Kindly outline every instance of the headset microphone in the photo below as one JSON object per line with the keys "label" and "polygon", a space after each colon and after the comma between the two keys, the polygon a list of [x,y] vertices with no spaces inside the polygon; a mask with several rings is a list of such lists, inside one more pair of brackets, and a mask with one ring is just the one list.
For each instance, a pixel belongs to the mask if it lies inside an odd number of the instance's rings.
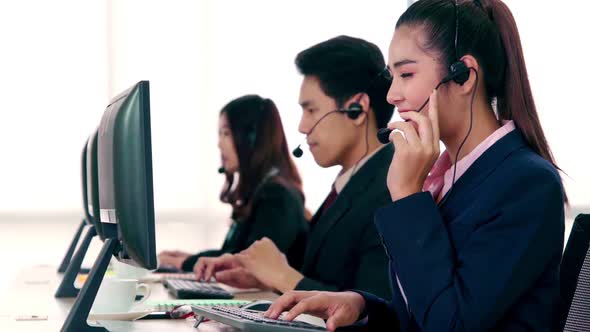
{"label": "headset microphone", "polygon": [[300,146],[301,146],[301,144],[297,146],[292,152],[293,156],[297,158],[299,158],[303,155],[303,151]]}
{"label": "headset microphone", "polygon": [[226,171],[224,167],[219,167],[218,169],[218,173],[221,174],[225,173]]}
{"label": "headset microphone", "polygon": [[[331,111],[323,115],[312,127],[307,134],[307,136],[311,135],[311,134],[318,124],[325,118],[329,115],[335,113],[340,112],[340,110],[333,110],[335,111]],[[297,158],[299,158],[303,155],[303,151],[301,148],[301,144],[299,144],[292,152],[293,156]]]}
{"label": "headset microphone", "polygon": [[[357,101],[350,104],[350,106],[346,109],[338,109],[327,113],[322,116],[312,127],[307,134],[307,136],[311,135],[311,134],[318,124],[326,117],[331,114],[336,113],[343,113],[347,115],[351,119],[356,119],[363,113],[363,109],[361,104]],[[292,151],[293,157],[299,158],[303,155],[303,151],[301,148],[301,143]],[[359,102],[362,96],[362,94],[359,98]]]}
{"label": "headset microphone", "polygon": [[[320,122],[329,115],[335,113],[346,113],[351,119],[355,119],[363,112],[360,104],[356,103],[352,103],[348,109],[340,109],[328,112],[321,117],[312,127],[306,135],[309,136]],[[303,151],[301,148],[301,143],[292,151],[293,157],[299,158],[303,155]]]}

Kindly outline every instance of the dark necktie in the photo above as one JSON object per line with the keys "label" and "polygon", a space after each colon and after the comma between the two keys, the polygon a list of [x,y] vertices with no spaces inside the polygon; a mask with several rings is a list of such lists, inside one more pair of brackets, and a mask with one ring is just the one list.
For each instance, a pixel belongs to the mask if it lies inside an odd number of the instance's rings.
{"label": "dark necktie", "polygon": [[327,197],[322,208],[322,212],[321,215],[324,215],[332,204],[336,199],[338,195],[335,189],[335,187],[336,186],[332,185],[332,189],[328,196]]}

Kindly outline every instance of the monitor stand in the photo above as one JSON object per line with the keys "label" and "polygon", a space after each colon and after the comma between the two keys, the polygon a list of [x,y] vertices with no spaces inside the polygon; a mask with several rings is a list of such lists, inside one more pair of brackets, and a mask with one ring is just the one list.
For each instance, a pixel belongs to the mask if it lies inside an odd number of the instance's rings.
{"label": "monitor stand", "polygon": [[76,246],[79,240],[83,230],[87,223],[85,219],[82,219],[81,223],[76,232],[73,239],[68,248],[65,255],[62,260],[58,268],[58,272],[60,273],[64,273],[69,265],[76,248]]}
{"label": "monitor stand", "polygon": [[87,319],[104,276],[112,256],[119,250],[119,241],[115,238],[107,238],[104,243],[101,251],[90,272],[89,276],[74,303],[60,331],[63,332],[105,332],[108,330],[101,326],[91,326],[87,324]]}
{"label": "monitor stand", "polygon": [[90,244],[93,237],[97,235],[95,227],[91,225],[82,242],[69,264],[58,288],[55,294],[55,298],[69,298],[78,296],[79,290],[74,285],[77,276],[81,271],[81,266]]}

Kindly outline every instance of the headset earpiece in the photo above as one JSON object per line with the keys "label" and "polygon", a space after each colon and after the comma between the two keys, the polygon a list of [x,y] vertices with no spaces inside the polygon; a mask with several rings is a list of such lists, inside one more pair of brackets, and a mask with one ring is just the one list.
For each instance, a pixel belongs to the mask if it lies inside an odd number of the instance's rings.
{"label": "headset earpiece", "polygon": [[457,84],[462,85],[469,79],[470,71],[470,70],[463,61],[457,61],[450,66],[450,71],[453,78],[452,78]]}
{"label": "headset earpiece", "polygon": [[351,103],[348,109],[343,109],[342,112],[345,112],[350,119],[356,119],[363,113],[363,109],[360,103],[354,102],[355,103]]}
{"label": "headset earpiece", "polygon": [[470,74],[470,69],[466,66],[464,62],[460,61],[456,61],[450,66],[449,70],[449,74],[443,79],[439,85],[446,83],[452,80],[453,81],[462,86],[468,79]]}

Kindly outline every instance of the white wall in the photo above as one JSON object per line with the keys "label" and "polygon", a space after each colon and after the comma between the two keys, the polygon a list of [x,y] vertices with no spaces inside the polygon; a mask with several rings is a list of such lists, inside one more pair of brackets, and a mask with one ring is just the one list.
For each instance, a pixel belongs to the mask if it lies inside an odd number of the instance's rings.
{"label": "white wall", "polygon": [[[385,54],[397,18],[408,1],[369,1],[362,5],[357,1],[270,1],[259,0],[249,1],[164,1],[126,0],[92,1],[58,0],[1,2],[0,7],[1,52],[0,57],[0,144],[3,162],[0,166],[0,212],[39,213],[78,210],[80,205],[79,172],[79,155],[84,141],[97,124],[108,99],[138,80],[148,79],[151,83],[152,129],[155,201],[158,212],[190,213],[202,209],[214,215],[226,215],[227,209],[216,199],[223,178],[217,174],[216,122],[219,109],[230,99],[250,92],[274,99],[280,110],[291,147],[298,145],[303,137],[296,131],[300,111],[297,101],[300,78],[292,62],[298,51],[341,33],[368,39],[378,45]],[[560,165],[571,176],[566,182],[572,205],[590,205],[590,176],[584,166],[590,164],[583,130],[590,121],[583,96],[584,80],[589,74],[584,41],[590,25],[583,15],[582,2],[576,2],[577,9],[556,6],[556,2],[509,0],[519,25],[538,108],[549,140]],[[302,173],[309,207],[314,209],[323,201],[337,169],[318,169],[308,151],[297,163]]]}
{"label": "white wall", "polygon": [[564,178],[568,195],[572,206],[587,206],[586,213],[590,212],[590,146],[590,109],[586,101],[588,86],[587,79],[590,75],[587,35],[590,30],[590,22],[588,18],[589,4],[584,1],[572,1],[562,2],[554,1],[510,0],[505,2],[510,6],[519,27],[535,101],[548,140],[559,165],[567,174]]}
{"label": "white wall", "polygon": [[[187,208],[227,210],[218,202],[218,192],[224,178],[216,174],[219,158],[215,141],[218,112],[229,100],[248,93],[257,93],[273,99],[278,105],[290,144],[293,148],[303,138],[297,131],[300,109],[297,103],[300,78],[294,65],[294,57],[300,51],[318,42],[340,34],[349,34],[366,38],[377,43],[385,53],[390,36],[382,31],[391,30],[393,20],[405,5],[402,1],[383,2],[377,9],[359,6],[357,1],[249,1],[163,2],[134,0],[122,2],[112,1],[113,31],[119,31],[115,39],[112,76],[115,92],[142,78],[149,78],[152,83],[152,109],[154,157],[154,176],[157,208],[166,209]],[[323,170],[318,168],[308,152],[305,157],[297,161],[302,173],[309,207],[315,209],[326,195],[337,170]],[[145,32],[150,38],[136,40],[135,36]]]}
{"label": "white wall", "polygon": [[107,86],[108,76],[107,68],[106,7],[98,1],[53,0],[49,1],[1,1],[0,4],[0,211],[39,211],[73,209],[81,206],[80,185],[80,158],[83,145],[91,130],[96,127],[108,98]]}

